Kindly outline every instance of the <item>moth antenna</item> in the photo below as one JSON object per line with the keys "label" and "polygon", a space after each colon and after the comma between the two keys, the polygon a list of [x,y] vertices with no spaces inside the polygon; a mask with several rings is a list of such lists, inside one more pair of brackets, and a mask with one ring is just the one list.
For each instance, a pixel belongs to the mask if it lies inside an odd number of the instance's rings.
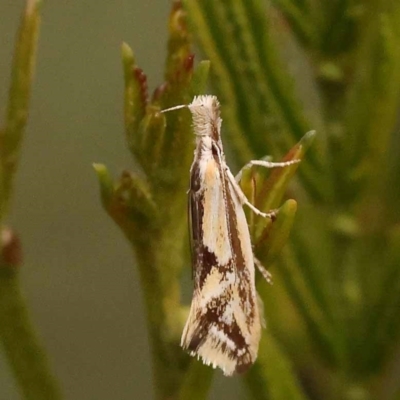
{"label": "moth antenna", "polygon": [[175,110],[185,108],[189,106],[187,105],[179,105],[166,109],[159,111],[162,113],[163,113]]}

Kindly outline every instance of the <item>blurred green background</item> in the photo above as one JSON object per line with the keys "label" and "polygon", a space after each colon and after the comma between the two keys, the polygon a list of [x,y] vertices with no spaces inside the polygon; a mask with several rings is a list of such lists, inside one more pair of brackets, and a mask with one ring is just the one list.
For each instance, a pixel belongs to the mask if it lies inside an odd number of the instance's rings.
{"label": "blurred green background", "polygon": [[[33,85],[29,120],[22,150],[22,160],[17,176],[10,224],[20,233],[23,244],[24,262],[21,277],[34,322],[47,349],[56,375],[60,378],[66,399],[153,399],[148,339],[137,269],[132,267],[132,254],[129,246],[117,227],[104,212],[100,204],[98,183],[92,167],[92,162],[105,162],[114,174],[134,165],[124,142],[123,119],[123,79],[120,51],[122,40],[130,43],[149,79],[151,89],[161,82],[167,36],[167,19],[170,9],[169,1],[145,0],[61,2],[44,1],[35,77]],[[9,84],[13,48],[20,17],[25,5],[25,0],[1,0],[0,6],[0,121],[3,121]],[[0,350],[0,399],[14,400],[20,398],[4,356]],[[236,386],[232,380],[215,394],[216,398],[235,398]]]}
{"label": "blurred green background", "polygon": [[[240,5],[258,3],[187,2],[198,41],[206,54],[213,54],[214,40],[220,40],[217,57],[212,58],[212,82],[228,116],[223,124],[238,164],[246,154],[239,140],[246,129],[248,151],[258,158],[266,147],[275,157],[292,146],[310,128],[317,129],[318,137],[295,179],[306,184],[305,191],[296,186],[293,193],[300,206],[291,244],[285,248],[285,261],[273,270],[276,285],[264,294],[269,325],[268,332],[285,344],[304,386],[319,399],[313,388],[320,386],[324,398],[337,400],[344,385],[343,398],[353,400],[372,399],[371,388],[389,396],[398,388],[398,293],[398,261],[400,257],[398,210],[399,188],[398,133],[390,137],[398,108],[400,52],[398,48],[400,8],[395,1],[274,1],[278,6],[268,17],[273,37],[288,64],[280,70],[268,41],[256,45],[263,50],[261,61],[252,64],[251,49],[247,52],[246,20],[240,12]],[[122,40],[132,46],[138,63],[149,78],[150,93],[162,80],[170,2],[129,0],[101,1],[93,2],[44,2],[30,112],[9,223],[21,235],[24,257],[21,278],[29,309],[67,399],[152,399],[153,393],[149,345],[138,271],[133,267],[131,248],[100,205],[98,183],[91,163],[106,163],[114,177],[124,169],[136,169],[125,143],[123,117],[123,77],[120,53]],[[0,1],[0,127],[5,110],[15,37],[25,1]],[[217,370],[211,399],[245,398],[237,377],[227,379]],[[0,351],[0,400],[20,398],[9,367]],[[263,37],[264,14],[252,13],[251,23],[253,39]],[[267,350],[263,369],[279,374],[280,355],[272,364]],[[292,93],[298,94],[303,110],[290,102]],[[231,81],[244,90],[228,93]],[[236,46],[230,46],[230,34],[240,37]],[[293,13],[307,8],[309,3],[314,13]],[[287,379],[277,376],[273,383],[285,384]],[[311,326],[320,336],[304,334]],[[257,145],[259,138],[275,146]],[[210,15],[203,26],[201,11]],[[296,78],[293,92],[289,74]],[[289,25],[295,34],[286,37]],[[220,11],[226,20],[214,18]],[[260,127],[269,135],[259,135]],[[394,145],[386,147],[386,137]],[[301,45],[294,44],[295,35]],[[310,122],[303,122],[303,113]],[[208,28],[212,34],[207,42]]]}

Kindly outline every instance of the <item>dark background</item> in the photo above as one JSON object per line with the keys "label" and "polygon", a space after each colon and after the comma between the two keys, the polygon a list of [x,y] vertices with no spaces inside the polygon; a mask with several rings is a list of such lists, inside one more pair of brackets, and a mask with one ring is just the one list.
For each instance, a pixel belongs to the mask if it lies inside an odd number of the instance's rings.
{"label": "dark background", "polygon": [[[120,46],[124,40],[132,47],[139,63],[148,75],[150,88],[154,88],[162,79],[167,33],[168,1],[146,0],[99,0],[95,1],[43,1],[42,21],[29,117],[16,184],[10,223],[21,235],[24,252],[24,263],[21,274],[23,287],[35,325],[48,352],[55,372],[61,381],[66,399],[149,399],[153,398],[151,369],[146,325],[138,276],[128,244],[118,229],[101,208],[96,177],[91,164],[95,162],[104,162],[115,176],[124,168],[133,168],[133,163],[124,144],[122,91],[123,87]],[[26,2],[22,0],[0,0],[0,121],[3,121],[6,103],[14,42],[21,13]],[[0,350],[0,399],[14,400],[20,398],[8,366]],[[232,398],[244,397],[235,378],[225,379],[218,372],[212,398]]]}

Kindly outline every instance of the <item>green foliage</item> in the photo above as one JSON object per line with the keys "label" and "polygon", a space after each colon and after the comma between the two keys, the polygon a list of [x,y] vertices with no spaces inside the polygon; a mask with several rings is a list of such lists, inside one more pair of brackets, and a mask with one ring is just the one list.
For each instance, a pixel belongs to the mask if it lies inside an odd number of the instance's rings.
{"label": "green foliage", "polygon": [[[392,0],[329,1],[299,0],[273,0],[266,9],[260,0],[216,1],[184,0],[191,28],[203,52],[212,62],[212,82],[225,107],[224,113],[234,154],[240,161],[260,156],[266,148],[274,157],[310,127],[320,127],[317,140],[301,165],[298,184],[291,193],[299,203],[299,211],[291,238],[274,270],[276,284],[281,286],[280,292],[263,290],[270,332],[277,338],[293,362],[297,375],[306,381],[310,398],[338,399],[391,398],[390,393],[398,392],[398,384],[389,379],[394,373],[392,363],[399,344],[400,320],[396,315],[400,307],[398,212],[400,164],[393,149],[398,146],[395,127],[399,106],[400,78],[400,3]],[[304,75],[310,80],[308,87],[298,90]],[[252,389],[252,374],[258,374],[255,367],[246,379]],[[284,54],[286,49],[295,49],[296,58]],[[310,108],[309,94],[318,99]],[[277,306],[277,294],[283,307]],[[269,398],[280,398],[271,393]]]}
{"label": "green foliage", "polygon": [[39,10],[41,2],[36,0],[27,1],[26,9],[23,15],[15,50],[13,63],[8,105],[4,126],[0,131],[0,219],[4,218],[10,200],[13,180],[19,158],[19,151],[28,115],[31,82],[33,73],[36,53],[37,37],[39,32],[40,18]]}
{"label": "green foliage", "polygon": [[[261,210],[280,209],[275,223],[247,214],[256,254],[275,274],[272,288],[262,280],[256,283],[266,308],[267,328],[262,337],[257,364],[243,377],[250,397],[256,399],[336,399],[399,399],[400,385],[396,379],[395,360],[400,334],[400,232],[399,228],[400,162],[395,125],[399,108],[400,72],[400,3],[396,0],[271,0],[267,6],[260,0],[186,0],[174,2],[169,21],[169,38],[164,81],[150,98],[145,77],[127,43],[121,46],[125,86],[124,105],[126,141],[139,168],[134,172],[125,171],[115,183],[104,165],[95,164],[103,206],[130,242],[137,259],[145,302],[154,368],[155,393],[158,399],[206,399],[214,371],[184,353],[178,344],[188,309],[180,300],[180,277],[190,264],[187,246],[186,195],[193,146],[189,110],[161,114],[159,110],[180,104],[188,104],[195,95],[204,91],[210,69],[211,83],[222,104],[224,139],[230,165],[241,166],[268,153],[276,159],[303,161],[286,168],[267,171],[257,167],[244,168],[241,185],[248,198]],[[0,337],[12,369],[26,399],[60,399],[60,392],[32,327],[20,288],[18,272],[20,261],[18,238],[12,230],[3,228],[0,271]],[[0,135],[0,220],[7,216],[27,114],[38,31],[40,1],[28,0],[16,46],[7,114]],[[210,63],[203,60],[195,68],[191,47],[192,35]],[[313,142],[313,128],[318,128],[317,140]],[[295,183],[289,184],[298,168]],[[286,194],[296,199],[283,200]]]}
{"label": "green foliage", "polygon": [[[14,265],[4,265],[4,257],[0,269],[0,336],[3,349],[24,399],[31,400],[57,400],[62,398],[58,384],[48,365],[47,356],[34,330],[25,300],[22,294],[20,280]],[[18,245],[15,236],[10,236],[10,240],[3,244],[3,250],[15,252]]]}
{"label": "green foliage", "polygon": [[18,165],[20,149],[27,120],[31,86],[36,56],[37,39],[40,25],[40,0],[28,0],[22,16],[15,48],[7,110],[4,125],[0,130],[0,202],[1,240],[0,263],[0,340],[11,369],[25,399],[34,400],[56,400],[61,398],[60,390],[57,382],[50,369],[45,351],[39,341],[32,324],[24,298],[21,292],[19,273],[19,269],[21,262],[21,248],[19,239],[15,232],[4,225],[9,209],[16,169]]}

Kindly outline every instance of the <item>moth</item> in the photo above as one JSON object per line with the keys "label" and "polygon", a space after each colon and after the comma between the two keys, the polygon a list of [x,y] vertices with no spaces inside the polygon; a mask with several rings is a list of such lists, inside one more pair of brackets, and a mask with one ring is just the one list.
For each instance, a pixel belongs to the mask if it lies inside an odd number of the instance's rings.
{"label": "moth", "polygon": [[[270,275],[254,257],[249,230],[243,207],[245,205],[251,208],[253,212],[264,217],[273,217],[272,213],[267,214],[260,211],[249,202],[226,163],[221,138],[221,128],[220,105],[215,95],[196,96],[189,105],[182,105],[163,110],[164,112],[186,107],[190,110],[193,120],[193,130],[196,137],[196,147],[190,173],[190,187],[188,193],[188,202],[194,288],[189,315],[182,334],[181,346],[192,355],[202,359],[205,364],[221,368],[225,375],[245,372],[255,361],[257,357],[263,318],[261,314],[262,304],[255,289],[255,263],[259,268],[265,278],[270,281]],[[254,160],[248,164],[270,167],[281,167],[293,164],[296,160],[282,163]]]}

